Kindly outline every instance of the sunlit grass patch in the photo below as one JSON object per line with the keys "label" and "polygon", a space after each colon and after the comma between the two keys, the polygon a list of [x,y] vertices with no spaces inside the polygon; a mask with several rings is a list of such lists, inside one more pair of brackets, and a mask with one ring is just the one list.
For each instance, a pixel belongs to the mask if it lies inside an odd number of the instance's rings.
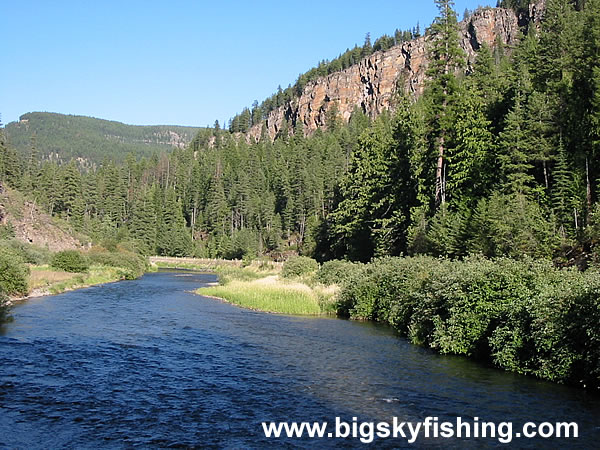
{"label": "sunlit grass patch", "polygon": [[94,265],[90,267],[86,273],[71,273],[53,269],[46,265],[44,266],[32,266],[29,281],[29,288],[30,292],[38,293],[46,291],[55,294],[78,288],[122,280],[126,278],[127,273],[127,269],[115,267]]}
{"label": "sunlit grass patch", "polygon": [[50,286],[66,282],[78,276],[78,274],[53,269],[48,265],[44,265],[42,266],[31,266],[29,280],[29,290],[48,289]]}
{"label": "sunlit grass patch", "polygon": [[335,289],[322,287],[312,288],[302,283],[292,283],[283,281],[275,275],[271,275],[250,281],[233,280],[224,285],[201,288],[196,291],[198,294],[220,298],[237,305],[247,308],[270,312],[295,315],[318,315],[331,310],[327,306],[333,303],[332,299],[335,293]]}
{"label": "sunlit grass patch", "polygon": [[223,285],[235,280],[240,281],[249,281],[258,280],[269,276],[276,275],[279,271],[272,268],[263,269],[258,266],[252,265],[244,268],[232,266],[223,265],[221,266],[217,266],[214,270],[219,276],[219,282]]}

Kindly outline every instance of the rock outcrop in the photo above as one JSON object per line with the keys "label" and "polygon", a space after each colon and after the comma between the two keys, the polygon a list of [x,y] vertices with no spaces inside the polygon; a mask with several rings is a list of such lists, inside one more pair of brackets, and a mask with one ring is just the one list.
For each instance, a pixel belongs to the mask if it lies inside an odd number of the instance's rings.
{"label": "rock outcrop", "polygon": [[73,230],[66,224],[59,225],[56,220],[43,211],[35,203],[26,199],[18,192],[3,186],[0,192],[0,225],[10,225],[14,233],[14,237],[23,242],[36,245],[54,252],[69,249],[79,249],[84,247],[74,236]]}
{"label": "rock outcrop", "polygon": [[[426,71],[428,63],[427,44],[430,37],[423,37],[395,46],[384,52],[379,51],[364,59],[357,64],[344,70],[315,80],[307,84],[300,97],[270,112],[264,124],[257,124],[248,131],[247,140],[256,142],[261,136],[264,125],[270,138],[274,139],[286,121],[293,127],[299,122],[303,124],[304,133],[309,136],[318,128],[325,127],[327,111],[335,105],[340,116],[344,121],[348,121],[355,108],[359,107],[372,119],[385,110],[393,108],[393,100],[399,89],[419,95],[423,91]],[[485,43],[492,47],[500,43],[511,47],[517,41],[523,18],[518,17],[512,10],[500,8],[480,8],[467,20],[460,23],[460,31],[461,45],[467,56],[467,68],[474,60],[478,49]],[[540,6],[530,13],[540,15]]]}

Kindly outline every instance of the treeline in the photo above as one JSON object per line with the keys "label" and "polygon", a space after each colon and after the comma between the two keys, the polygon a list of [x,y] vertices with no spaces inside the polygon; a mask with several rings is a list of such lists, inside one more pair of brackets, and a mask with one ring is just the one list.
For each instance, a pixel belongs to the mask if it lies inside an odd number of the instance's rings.
{"label": "treeline", "polygon": [[137,160],[131,154],[121,166],[109,161],[94,170],[80,172],[74,163],[63,165],[31,159],[13,165],[14,152],[4,147],[0,176],[10,184],[26,192],[51,213],[65,218],[98,241],[128,241],[147,254],[235,258],[269,255],[277,259],[296,252],[323,260],[336,259],[368,261],[374,256],[421,254],[458,258],[470,255],[553,258],[561,265],[593,261],[600,232],[598,194],[600,124],[600,59],[600,20],[598,0],[589,0],[581,11],[565,0],[550,0],[540,29],[529,27],[515,48],[483,46],[469,69],[460,47],[456,14],[441,1],[440,15],[430,28],[428,80],[422,97],[399,95],[394,114],[383,114],[372,123],[359,109],[345,125],[331,107],[326,128],[305,139],[300,124],[291,137],[286,123],[273,143],[266,138],[252,145],[220,128],[201,130],[188,148]]}
{"label": "treeline", "polygon": [[6,164],[0,163],[2,180],[22,191],[51,214],[62,217],[96,242],[128,242],[143,253],[182,256],[238,258],[269,254],[275,257],[286,251],[294,252],[315,245],[313,232],[319,222],[333,209],[336,185],[344,171],[359,135],[370,123],[362,113],[357,113],[348,126],[343,127],[333,118],[328,133],[319,132],[310,139],[304,139],[299,131],[294,139],[284,136],[274,142],[265,141],[249,146],[242,140],[238,141],[228,132],[216,129],[200,134],[186,150],[174,149],[173,153],[137,160],[130,154],[123,165],[108,162],[93,170],[82,172],[74,161],[67,165],[29,160],[16,164],[7,161],[20,157],[7,147],[2,153]]}
{"label": "treeline", "polygon": [[394,118],[382,117],[361,136],[357,151],[353,153],[347,174],[341,180],[339,205],[326,221],[329,252],[324,257],[346,257],[366,261],[374,256],[423,253],[453,257],[477,253],[492,257],[505,255],[519,257],[525,254],[538,257],[568,259],[576,247],[586,253],[597,243],[598,153],[599,81],[598,58],[600,21],[598,1],[589,1],[580,12],[568,0],[547,1],[542,29],[531,26],[515,49],[481,47],[469,74],[464,77],[465,59],[458,44],[455,14],[441,5],[441,14],[430,29],[437,38],[430,44],[429,80],[420,99],[402,98]]}

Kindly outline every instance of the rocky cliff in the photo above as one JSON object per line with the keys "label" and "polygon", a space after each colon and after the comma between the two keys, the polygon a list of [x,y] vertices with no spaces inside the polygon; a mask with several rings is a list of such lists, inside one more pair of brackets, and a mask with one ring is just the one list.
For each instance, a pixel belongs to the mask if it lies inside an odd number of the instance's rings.
{"label": "rocky cliff", "polygon": [[[318,128],[325,127],[326,112],[335,105],[342,119],[347,122],[355,108],[359,107],[372,118],[393,107],[393,98],[400,87],[419,96],[423,89],[427,64],[427,43],[430,37],[423,37],[395,46],[384,52],[377,52],[345,70],[318,79],[307,84],[300,97],[270,112],[264,124],[271,140],[273,139],[286,121],[293,126],[299,122],[303,124],[305,134],[309,135]],[[499,42],[508,46],[514,45],[518,38],[521,26],[532,20],[539,22],[545,0],[541,0],[531,6],[528,17],[518,17],[512,10],[499,8],[480,8],[468,19],[460,23],[461,45],[467,56],[468,65],[474,61],[477,51],[485,42],[493,48]],[[249,140],[258,140],[261,136],[263,124],[258,124],[251,128],[247,136]]]}

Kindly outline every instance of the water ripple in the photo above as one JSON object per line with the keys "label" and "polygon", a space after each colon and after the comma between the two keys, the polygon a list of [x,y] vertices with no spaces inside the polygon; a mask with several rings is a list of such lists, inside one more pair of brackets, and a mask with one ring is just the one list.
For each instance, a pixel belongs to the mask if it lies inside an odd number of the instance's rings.
{"label": "water ripple", "polygon": [[[127,448],[131,447],[176,448],[256,448],[276,444],[262,436],[261,421],[334,421],[336,416],[349,421],[355,416],[363,420],[422,420],[429,415],[443,419],[481,417],[491,421],[578,421],[584,437],[567,443],[585,448],[595,445],[599,436],[600,403],[580,391],[496,371],[460,358],[440,356],[411,345],[381,326],[330,319],[314,319],[261,314],[193,295],[189,291],[204,283],[214,282],[214,275],[164,272],[146,275],[140,280],[107,285],[31,301],[14,307],[15,321],[3,328],[0,338],[0,448]],[[276,445],[285,448],[324,446],[348,447],[361,446],[357,440],[323,440],[318,442],[306,440],[278,440]],[[383,448],[406,447],[406,441],[378,441]],[[426,447],[446,447],[449,442],[425,441],[417,444]],[[539,447],[540,441],[518,441],[519,447]],[[479,446],[483,443],[460,441],[453,444]],[[542,441],[543,446],[559,445],[565,442]],[[495,439],[485,445],[500,445]]]}

